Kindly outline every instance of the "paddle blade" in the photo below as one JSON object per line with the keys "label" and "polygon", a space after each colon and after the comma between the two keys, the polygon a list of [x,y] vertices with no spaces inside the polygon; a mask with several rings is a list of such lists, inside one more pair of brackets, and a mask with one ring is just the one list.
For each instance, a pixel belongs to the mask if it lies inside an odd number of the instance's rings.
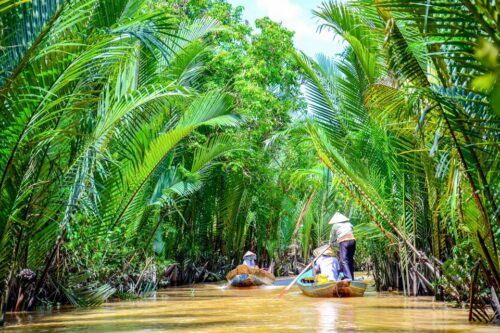
{"label": "paddle blade", "polygon": [[291,285],[290,285],[286,287],[279,293],[278,298],[280,298],[284,296],[286,292],[290,289]]}

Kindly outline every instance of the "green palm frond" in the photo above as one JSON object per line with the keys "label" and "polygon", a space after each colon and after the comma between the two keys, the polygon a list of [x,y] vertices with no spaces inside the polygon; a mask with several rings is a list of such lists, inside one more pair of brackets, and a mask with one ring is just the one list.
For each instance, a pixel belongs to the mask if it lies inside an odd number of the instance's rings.
{"label": "green palm frond", "polygon": [[13,45],[14,47],[3,48],[0,52],[0,85],[4,85],[6,81],[14,79],[22,70],[25,66],[27,61],[37,46],[42,42],[54,25],[61,13],[65,2],[47,1],[43,0],[25,1],[17,1],[9,0],[3,1],[0,5],[0,20],[2,35],[2,45]]}
{"label": "green palm frond", "polygon": [[224,126],[236,124],[237,118],[229,113],[232,103],[228,96],[220,93],[212,93],[196,98],[174,128],[164,133],[161,133],[150,145],[144,156],[142,163],[136,166],[132,164],[124,165],[121,171],[124,176],[124,180],[127,187],[124,204],[115,212],[110,217],[113,221],[111,225],[116,226],[141,192],[146,183],[155,172],[164,160],[167,155],[177,143],[192,132],[197,128],[204,125],[220,125]]}
{"label": "green palm frond", "polygon": [[330,29],[347,41],[352,48],[360,64],[367,79],[371,82],[376,78],[381,67],[378,61],[378,52],[381,42],[380,35],[373,33],[374,24],[380,26],[380,22],[370,25],[363,18],[360,13],[347,5],[339,2],[329,1],[331,2],[323,2],[319,8],[312,13],[321,20],[320,29]]}

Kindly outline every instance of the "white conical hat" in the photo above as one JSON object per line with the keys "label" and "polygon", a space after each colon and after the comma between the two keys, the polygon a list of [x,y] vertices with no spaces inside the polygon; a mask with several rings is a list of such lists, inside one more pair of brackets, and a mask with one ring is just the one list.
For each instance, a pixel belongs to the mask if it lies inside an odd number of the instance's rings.
{"label": "white conical hat", "polygon": [[349,221],[349,218],[342,214],[338,212],[336,212],[329,222],[329,224],[332,224],[345,222]]}
{"label": "white conical hat", "polygon": [[256,254],[250,251],[248,251],[244,254],[243,258],[250,256],[255,256],[256,258]]}

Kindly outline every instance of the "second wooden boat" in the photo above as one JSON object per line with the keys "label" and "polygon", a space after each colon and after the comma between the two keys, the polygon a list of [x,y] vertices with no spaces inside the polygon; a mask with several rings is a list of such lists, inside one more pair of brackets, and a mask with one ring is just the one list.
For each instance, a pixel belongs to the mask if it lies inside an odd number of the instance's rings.
{"label": "second wooden boat", "polygon": [[268,285],[272,285],[274,280],[271,279],[266,277],[258,276],[250,274],[240,274],[235,276],[229,281],[231,286],[236,287],[246,287],[255,286]]}
{"label": "second wooden boat", "polygon": [[275,279],[274,275],[262,269],[254,268],[250,268],[245,265],[240,265],[231,271],[225,276],[231,286],[236,287],[245,287],[265,285],[272,285]]}
{"label": "second wooden boat", "polygon": [[356,280],[352,281],[331,281],[318,284],[312,275],[312,271],[308,271],[298,280],[297,284],[304,294],[311,297],[359,297],[363,296],[367,286],[365,282]]}

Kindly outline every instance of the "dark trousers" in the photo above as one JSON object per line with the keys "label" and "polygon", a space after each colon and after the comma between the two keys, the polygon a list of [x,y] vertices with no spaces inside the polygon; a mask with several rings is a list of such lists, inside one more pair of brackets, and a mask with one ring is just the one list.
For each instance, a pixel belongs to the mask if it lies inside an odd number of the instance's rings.
{"label": "dark trousers", "polygon": [[341,242],[339,245],[340,251],[340,268],[344,275],[344,277],[353,280],[354,276],[354,257],[356,245],[356,240],[348,240]]}

